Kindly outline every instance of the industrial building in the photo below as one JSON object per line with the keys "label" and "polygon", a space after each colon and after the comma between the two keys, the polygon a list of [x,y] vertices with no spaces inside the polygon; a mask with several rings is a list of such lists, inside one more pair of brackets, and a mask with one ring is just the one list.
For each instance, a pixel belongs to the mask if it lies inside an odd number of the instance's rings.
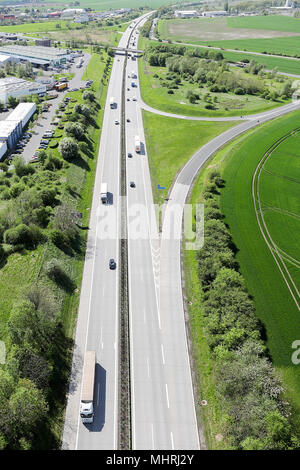
{"label": "industrial building", "polygon": [[219,10],[221,11],[204,11],[202,14],[202,16],[206,17],[210,17],[227,16],[228,14],[228,12],[224,10]]}
{"label": "industrial building", "polygon": [[10,121],[15,121],[20,122],[20,120],[22,124],[22,128],[24,128],[36,110],[36,104],[34,103],[20,103],[12,112],[9,116],[8,119]]}
{"label": "industrial building", "polygon": [[2,66],[6,64],[7,62],[11,62],[12,60],[11,56],[2,54],[0,54],[0,65]]}
{"label": "industrial building", "polygon": [[0,142],[6,142],[9,149],[12,149],[16,144],[22,134],[22,122],[20,121],[10,121],[9,118],[6,120],[0,121]]}
{"label": "industrial building", "polygon": [[193,10],[187,10],[183,11],[175,11],[175,17],[180,18],[187,18],[198,17],[199,15],[199,13],[197,11]]}
{"label": "industrial building", "polygon": [[38,46],[47,47],[51,47],[51,39],[43,38],[41,39],[36,39],[35,41],[35,45]]}
{"label": "industrial building", "polygon": [[36,103],[20,103],[11,113],[6,120],[0,121],[0,160],[4,157],[8,149],[12,149],[17,143],[19,139],[22,134],[24,128],[36,110]]}
{"label": "industrial building", "polygon": [[12,45],[0,46],[0,54],[8,55],[12,57],[21,61],[28,61],[35,65],[40,65],[45,66],[50,65],[57,65],[66,63],[66,62],[69,57],[69,55],[65,49],[62,49],[51,47],[33,46]]}
{"label": "industrial building", "polygon": [[67,9],[63,10],[61,14],[61,18],[72,18],[76,15],[79,15],[86,14],[86,10],[84,9],[79,8],[77,9]]}
{"label": "industrial building", "polygon": [[25,96],[35,94],[42,94],[46,93],[46,85],[42,83],[36,82],[26,81],[26,80],[14,77],[9,77],[0,79],[0,102],[7,104],[9,96],[13,96],[13,97],[17,98],[21,96]]}

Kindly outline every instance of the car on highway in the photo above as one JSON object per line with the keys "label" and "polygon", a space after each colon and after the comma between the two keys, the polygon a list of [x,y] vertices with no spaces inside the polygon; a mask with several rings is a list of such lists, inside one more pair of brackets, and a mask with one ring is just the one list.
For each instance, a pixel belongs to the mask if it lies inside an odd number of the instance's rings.
{"label": "car on highway", "polygon": [[127,101],[130,101],[129,97],[128,99],[127,97]]}
{"label": "car on highway", "polygon": [[129,124],[130,120],[128,117],[126,120]]}
{"label": "car on highway", "polygon": [[137,99],[138,98],[134,97],[133,96],[132,101],[137,101]]}
{"label": "car on highway", "polygon": [[114,259],[110,259],[109,262],[109,269],[113,270],[116,269],[116,263]]}
{"label": "car on highway", "polygon": [[129,152],[128,154],[128,158],[132,158],[133,154],[132,156],[132,153]]}
{"label": "car on highway", "polygon": [[119,121],[117,119],[114,121],[117,126],[119,123]]}
{"label": "car on highway", "polygon": [[130,88],[127,88],[127,91],[130,91]]}
{"label": "car on highway", "polygon": [[137,187],[136,186],[134,182],[135,181],[131,181],[130,183],[130,187],[133,188]]}

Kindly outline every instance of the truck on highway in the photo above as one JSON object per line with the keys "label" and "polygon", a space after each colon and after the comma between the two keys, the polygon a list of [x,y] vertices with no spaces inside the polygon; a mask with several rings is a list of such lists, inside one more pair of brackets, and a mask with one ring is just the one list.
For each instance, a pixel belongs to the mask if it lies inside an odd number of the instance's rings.
{"label": "truck on highway", "polygon": [[108,183],[102,183],[101,186],[101,193],[100,197],[103,204],[106,204],[108,201],[107,184]]}
{"label": "truck on highway", "polygon": [[140,147],[141,145],[139,136],[135,136],[135,150],[136,152],[140,152]]}
{"label": "truck on highway", "polygon": [[114,97],[111,97],[110,100],[110,107],[111,109],[115,108],[116,103]]}
{"label": "truck on highway", "polygon": [[136,78],[136,75],[134,71],[132,71],[131,74],[131,78]]}
{"label": "truck on highway", "polygon": [[58,91],[62,91],[62,90],[67,88],[68,86],[68,84],[64,82],[65,83],[59,83],[55,85],[55,89]]}
{"label": "truck on highway", "polygon": [[92,423],[94,418],[94,409],[93,405],[94,399],[94,393],[95,371],[96,355],[95,351],[86,351],[85,356],[83,370],[82,389],[81,393],[80,414],[83,423]]}

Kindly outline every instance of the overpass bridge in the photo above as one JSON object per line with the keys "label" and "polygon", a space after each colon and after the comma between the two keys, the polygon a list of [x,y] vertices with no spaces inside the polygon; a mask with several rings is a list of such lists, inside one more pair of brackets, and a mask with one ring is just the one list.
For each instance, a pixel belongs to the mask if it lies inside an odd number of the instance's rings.
{"label": "overpass bridge", "polygon": [[110,49],[121,52],[126,52],[139,53],[143,53],[144,51],[145,50],[140,50],[128,48],[122,47],[110,47]]}

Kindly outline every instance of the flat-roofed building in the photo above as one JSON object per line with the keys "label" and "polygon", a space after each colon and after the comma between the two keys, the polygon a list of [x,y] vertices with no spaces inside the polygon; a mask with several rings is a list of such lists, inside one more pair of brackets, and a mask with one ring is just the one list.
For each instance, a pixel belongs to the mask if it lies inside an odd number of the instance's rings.
{"label": "flat-roofed building", "polygon": [[7,143],[5,142],[0,142],[0,161],[2,160],[5,155],[7,151]]}
{"label": "flat-roofed building", "polygon": [[228,14],[228,12],[224,10],[225,11],[220,10],[220,11],[215,10],[217,11],[206,11],[202,12],[202,16],[207,17],[212,17],[223,16],[227,16]]}
{"label": "flat-roofed building", "polygon": [[13,148],[16,144],[22,134],[22,125],[21,121],[12,121],[8,119],[6,120],[0,121],[0,142],[6,142],[9,149]]}
{"label": "flat-roofed building", "polygon": [[199,13],[195,10],[185,10],[183,11],[175,11],[175,17],[180,18],[188,18],[195,17],[199,16]]}
{"label": "flat-roofed building", "polygon": [[9,77],[0,79],[0,101],[7,104],[9,96],[13,96],[13,97],[17,98],[24,95],[25,96],[35,94],[39,94],[46,93],[46,85],[42,83],[27,81],[26,80],[14,77]]}
{"label": "flat-roofed building", "polygon": [[0,46],[0,54],[8,55],[21,61],[28,61],[35,65],[59,65],[65,63],[69,57],[67,50],[52,47],[36,46],[9,45],[8,45],[6,46]]}
{"label": "flat-roofed building", "polygon": [[22,126],[22,128],[24,128],[36,110],[36,105],[35,103],[31,103],[23,102],[25,103],[20,103],[11,113],[8,118],[10,121],[14,121],[21,122]]}

